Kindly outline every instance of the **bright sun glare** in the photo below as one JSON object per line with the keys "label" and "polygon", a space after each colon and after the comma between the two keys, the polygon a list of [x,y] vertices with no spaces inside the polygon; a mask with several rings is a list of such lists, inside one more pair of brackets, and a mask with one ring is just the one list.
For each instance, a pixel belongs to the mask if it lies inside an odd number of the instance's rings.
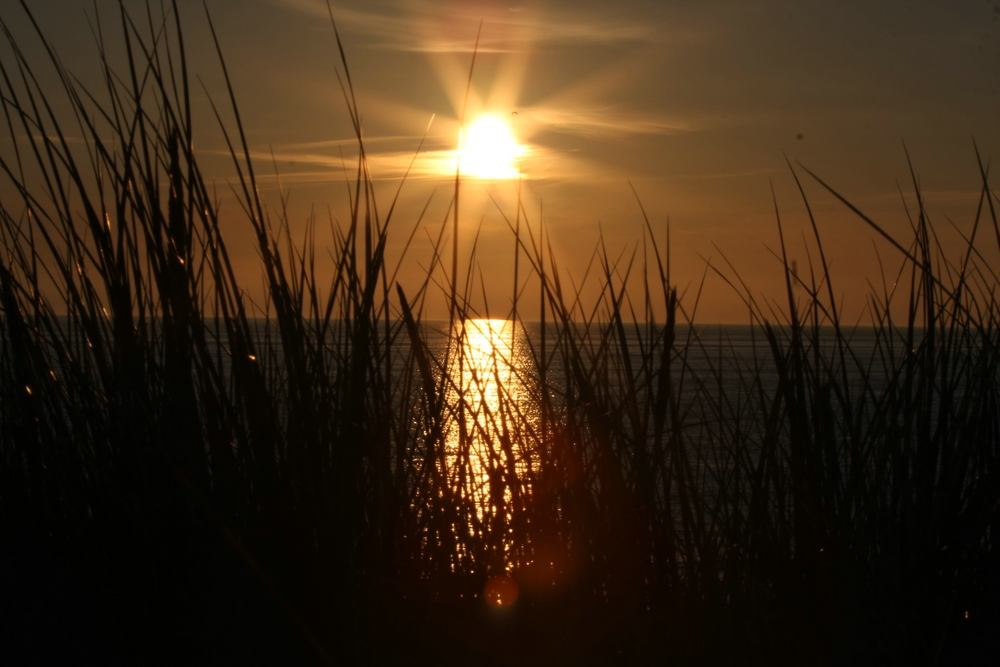
{"label": "bright sun glare", "polygon": [[477,119],[465,132],[461,140],[460,161],[460,170],[463,175],[484,179],[508,179],[517,178],[519,174],[518,160],[526,151],[526,147],[518,143],[513,135],[509,126],[504,120],[492,115],[484,115]]}

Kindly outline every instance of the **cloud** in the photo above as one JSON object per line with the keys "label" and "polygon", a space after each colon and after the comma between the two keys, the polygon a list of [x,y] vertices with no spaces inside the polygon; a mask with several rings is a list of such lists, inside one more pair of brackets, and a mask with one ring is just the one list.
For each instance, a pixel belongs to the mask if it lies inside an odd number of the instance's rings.
{"label": "cloud", "polygon": [[[276,147],[274,151],[251,151],[251,158],[257,165],[258,179],[269,183],[275,179],[274,169],[276,165],[279,179],[284,184],[342,181],[346,175],[353,180],[356,174],[358,164],[357,159],[356,140],[317,142],[306,145],[300,144]],[[383,137],[366,139],[366,155],[369,172],[374,180],[399,180],[409,171],[409,178],[454,178],[455,151],[445,149],[401,150],[391,146],[398,138]],[[224,151],[217,151],[217,155],[229,155]],[[345,147],[344,153],[339,152],[341,147]]]}
{"label": "cloud", "polygon": [[695,129],[694,125],[687,121],[657,117],[644,117],[622,111],[613,107],[583,109],[564,107],[535,107],[518,112],[524,119],[538,125],[537,129],[559,132],[589,138],[613,138],[633,134],[667,135],[691,132]]}
{"label": "cloud", "polygon": [[[251,151],[251,157],[257,166],[257,180],[264,185],[272,185],[279,179],[283,186],[302,184],[340,182],[346,177],[352,180],[356,177],[358,163],[355,141],[332,141],[307,145],[292,145],[277,147],[272,151]],[[413,148],[400,149],[387,140],[366,139],[366,158],[371,177],[377,181],[397,181],[406,175],[408,179],[450,182],[454,178],[456,163],[456,150],[433,145],[418,152]],[[537,145],[528,145],[520,161],[526,180],[603,180],[606,175],[602,166],[570,152],[560,151]],[[480,181],[469,176],[467,183],[494,181]],[[228,156],[225,151],[213,151],[215,155]],[[340,151],[341,144],[345,148],[343,156]]]}
{"label": "cloud", "polygon": [[[697,131],[693,122],[656,116],[630,113],[612,106],[583,108],[571,104],[524,107],[518,110],[519,135],[526,148],[520,162],[526,179],[555,179],[602,180],[607,172],[599,161],[545,145],[545,133],[559,133],[594,140],[612,140],[631,135],[670,135]],[[450,139],[453,127],[424,137],[423,149],[416,153],[422,137],[415,135],[386,135],[365,137],[365,144],[370,174],[377,180],[397,180],[409,171],[410,179],[453,179],[456,155]],[[305,183],[343,180],[344,170],[353,178],[357,168],[357,140],[349,138],[276,145],[273,150],[252,152],[252,158],[264,168],[257,170],[266,174],[276,162],[283,183]]]}
{"label": "cloud", "polygon": [[[541,46],[583,45],[656,42],[664,37],[664,29],[655,23],[592,17],[583,12],[565,9],[529,10],[513,8],[444,7],[440,4],[415,1],[393,3],[380,9],[359,9],[339,3],[333,6],[334,17],[339,24],[370,39],[369,48],[403,51],[437,53],[472,52],[479,24],[483,23],[482,37],[477,48],[481,52],[516,52]],[[277,3],[310,16],[327,19],[328,13],[325,0],[271,0]]]}

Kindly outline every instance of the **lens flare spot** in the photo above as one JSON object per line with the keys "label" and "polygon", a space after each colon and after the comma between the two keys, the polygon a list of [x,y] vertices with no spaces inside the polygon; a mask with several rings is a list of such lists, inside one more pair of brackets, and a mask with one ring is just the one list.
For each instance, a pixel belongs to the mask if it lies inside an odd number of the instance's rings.
{"label": "lens flare spot", "polygon": [[517,601],[519,594],[519,589],[515,580],[510,576],[506,574],[501,574],[490,577],[486,584],[484,591],[484,596],[487,602],[492,606],[499,609],[509,608]]}

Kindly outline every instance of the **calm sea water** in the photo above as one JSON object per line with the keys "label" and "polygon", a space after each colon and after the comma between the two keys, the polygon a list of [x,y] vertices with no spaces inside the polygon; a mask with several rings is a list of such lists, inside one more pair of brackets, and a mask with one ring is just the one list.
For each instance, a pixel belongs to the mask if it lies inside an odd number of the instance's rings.
{"label": "calm sea water", "polygon": [[[545,384],[555,393],[566,387],[567,360],[576,354],[597,385],[610,390],[626,391],[628,373],[626,358],[640,390],[652,382],[662,361],[662,333],[643,324],[624,327],[624,347],[619,333],[601,325],[576,329],[571,341],[552,324],[543,329],[539,323],[516,324],[502,320],[468,320],[451,325],[446,321],[423,322],[419,330],[437,382],[446,371],[453,392],[473,389],[493,398],[501,391],[518,392],[525,401],[534,392],[544,372]],[[688,398],[697,394],[734,399],[747,393],[776,392],[778,375],[774,353],[762,328],[745,325],[677,325],[670,367],[675,388]],[[812,368],[832,373],[839,385],[845,383],[854,391],[881,388],[907,349],[901,332],[888,341],[870,326],[843,330],[843,341],[839,344],[833,327],[824,327],[806,348]],[[282,376],[280,334],[273,324],[260,320],[252,322],[257,351],[274,375]],[[389,350],[389,362],[396,382],[406,373],[416,373],[416,368],[408,362],[412,344],[404,328],[400,327]],[[779,350],[787,349],[789,329],[778,329]],[[337,350],[336,333],[329,334],[330,350]],[[223,349],[229,349],[223,333],[219,341]]]}

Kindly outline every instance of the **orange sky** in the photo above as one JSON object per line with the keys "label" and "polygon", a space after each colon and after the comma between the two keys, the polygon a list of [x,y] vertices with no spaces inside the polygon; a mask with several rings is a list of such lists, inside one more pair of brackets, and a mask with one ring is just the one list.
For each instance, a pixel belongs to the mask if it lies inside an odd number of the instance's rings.
{"label": "orange sky", "polygon": [[[898,186],[913,204],[904,140],[943,242],[957,248],[949,220],[968,233],[980,191],[973,139],[986,160],[1000,152],[1000,4],[978,0],[751,2],[440,2],[380,1],[333,3],[361,109],[381,210],[385,209],[430,120],[426,149],[402,195],[394,253],[409,233],[417,214],[436,187],[424,227],[433,236],[444,218],[453,185],[434,163],[455,148],[460,110],[478,25],[483,27],[467,117],[489,112],[510,121],[511,132],[527,149],[520,161],[524,199],[533,226],[543,211],[562,268],[579,278],[601,232],[611,255],[630,254],[642,238],[642,217],[628,182],[632,183],[662,240],[668,215],[671,221],[675,282],[694,291],[708,262],[722,268],[725,254],[759,297],[780,297],[782,274],[770,250],[779,248],[770,185],[774,185],[792,255],[803,271],[807,261],[801,234],[811,232],[783,154],[813,170],[901,239],[910,240]],[[326,208],[346,218],[341,150],[348,165],[356,154],[346,109],[336,81],[337,53],[323,0],[209,0],[252,148],[259,157],[264,197],[278,204],[271,152],[291,197],[292,230],[302,231],[311,206],[322,212],[317,240],[326,243]],[[831,260],[837,293],[855,317],[862,312],[870,280],[878,280],[875,246],[895,272],[900,258],[802,171]],[[490,195],[512,216],[516,185],[512,181],[468,179],[462,191],[462,256],[481,223],[479,260],[492,316],[502,315],[510,304],[513,239]],[[87,17],[94,24],[90,0],[30,2],[49,36],[82,81],[94,81],[97,59]],[[192,67],[213,97],[224,102],[224,91],[200,3],[180,1]],[[232,169],[220,152],[224,145],[199,88],[196,145],[224,194]],[[697,315],[701,322],[746,322],[746,312],[721,280],[710,277]],[[225,205],[227,234],[248,286],[260,283],[248,228],[233,202]],[[400,280],[405,286],[418,280],[429,256],[427,236],[421,232]],[[16,1],[0,0],[0,14],[30,43]],[[118,28],[111,3],[99,1],[103,29],[110,35]],[[980,250],[998,265],[996,241],[984,235]]]}

